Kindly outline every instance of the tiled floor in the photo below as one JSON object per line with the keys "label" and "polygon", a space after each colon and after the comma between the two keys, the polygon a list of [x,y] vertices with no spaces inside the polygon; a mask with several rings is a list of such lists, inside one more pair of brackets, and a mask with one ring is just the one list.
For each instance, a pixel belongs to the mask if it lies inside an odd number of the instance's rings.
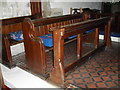
{"label": "tiled floor", "polygon": [[[87,60],[86,63],[76,68],[73,72],[68,74],[67,72],[66,77],[66,81],[70,84],[77,86],[75,87],[86,88],[118,88],[120,85],[120,78],[118,77],[120,73],[120,69],[118,64],[119,64],[120,56],[118,55],[120,52],[119,47],[120,49],[120,44],[116,43],[117,42],[112,42],[112,46],[111,48],[107,48],[104,50],[100,50],[102,51],[98,52],[92,57]],[[48,61],[48,71],[50,71],[52,66],[51,61],[52,61],[51,58],[51,53],[48,53],[47,57]],[[21,58],[22,60],[26,57],[15,57],[13,58],[19,59]],[[72,56],[70,54],[70,60]],[[68,49],[71,50],[72,52],[72,49]]]}
{"label": "tiled floor", "polygon": [[70,83],[75,85],[79,87],[86,88],[118,88],[120,85],[120,78],[118,78],[118,74],[120,74],[120,69],[118,69],[118,61],[120,60],[120,56],[118,56],[118,54],[120,51],[118,48],[119,48],[118,43],[114,43],[113,41],[112,46],[112,47],[103,51],[96,53],[96,55],[95,55],[84,64],[76,69],[73,73],[69,74],[68,75],[66,80]]}

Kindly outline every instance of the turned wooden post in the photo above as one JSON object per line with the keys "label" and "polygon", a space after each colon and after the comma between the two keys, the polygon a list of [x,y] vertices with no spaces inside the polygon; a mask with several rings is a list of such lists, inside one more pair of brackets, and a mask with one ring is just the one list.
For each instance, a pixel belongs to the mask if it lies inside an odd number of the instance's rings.
{"label": "turned wooden post", "polygon": [[95,31],[95,48],[98,48],[99,42],[99,28],[96,28]]}
{"label": "turned wooden post", "polygon": [[51,73],[50,74],[50,80],[59,85],[64,85],[65,78],[64,65],[64,39],[62,39],[63,34],[64,30],[65,29],[55,29],[53,32],[54,37],[53,35],[54,39],[54,68],[53,68]]}
{"label": "turned wooden post", "polygon": [[106,26],[105,24],[104,36],[104,40],[106,44],[107,47],[110,47],[111,45],[111,35],[110,37],[111,24],[113,18],[110,18],[110,19],[107,24]]}
{"label": "turned wooden post", "polygon": [[77,39],[77,57],[79,60],[82,56],[82,34],[78,34]]}
{"label": "turned wooden post", "polygon": [[113,18],[111,17],[109,21],[108,22],[107,26],[107,30],[106,34],[107,32],[106,43],[107,47],[110,47],[111,45],[111,36],[110,36],[111,24]]}
{"label": "turned wooden post", "polygon": [[105,25],[104,36],[104,40],[106,44],[107,38],[107,25]]}

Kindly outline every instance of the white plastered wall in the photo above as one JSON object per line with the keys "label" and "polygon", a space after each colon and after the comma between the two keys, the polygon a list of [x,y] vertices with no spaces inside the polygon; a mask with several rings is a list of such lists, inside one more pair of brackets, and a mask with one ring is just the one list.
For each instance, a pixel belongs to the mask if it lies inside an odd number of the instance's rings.
{"label": "white plastered wall", "polygon": [[102,5],[101,0],[99,0],[95,2],[95,0],[94,1],[92,0],[89,1],[85,0],[42,0],[42,7],[43,15],[44,17],[53,16],[63,15],[70,14],[70,8],[84,8],[97,9],[101,10],[101,3]]}

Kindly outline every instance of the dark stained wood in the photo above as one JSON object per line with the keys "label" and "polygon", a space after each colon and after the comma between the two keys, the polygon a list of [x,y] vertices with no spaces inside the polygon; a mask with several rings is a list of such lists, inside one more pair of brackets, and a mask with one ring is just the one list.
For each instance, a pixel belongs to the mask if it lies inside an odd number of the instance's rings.
{"label": "dark stained wood", "polygon": [[[35,40],[31,33],[33,32],[29,32],[29,30],[31,31],[35,29],[33,24],[28,20],[26,21],[28,22],[24,22],[23,25],[23,30],[24,30],[26,31],[23,31],[24,37],[25,50],[27,62],[27,67],[35,72],[39,74],[45,75],[46,73],[46,59],[45,48],[41,39],[42,38],[37,38]],[[37,41],[39,42],[36,42]]]}
{"label": "dark stained wood", "polygon": [[34,0],[29,0],[31,1],[30,4],[31,10],[31,14],[36,16],[37,18],[41,18],[42,16],[42,15],[41,2],[38,0],[32,1]]}
{"label": "dark stained wood", "polygon": [[78,34],[77,39],[77,57],[79,60],[82,56],[82,34]]}
{"label": "dark stained wood", "polygon": [[[34,72],[38,74],[40,74],[44,76],[47,76],[48,74],[49,73],[45,70],[47,69],[46,58],[45,48],[43,44],[43,42],[41,38],[38,38],[38,36],[44,35],[50,33],[52,33],[53,28],[58,27],[59,27],[63,26],[67,24],[70,24],[75,23],[71,21],[74,20],[75,22],[79,22],[83,20],[83,19],[80,14],[77,15],[67,15],[54,17],[48,18],[44,18],[32,20],[28,18],[27,17],[23,23],[23,28],[24,40],[25,50],[27,62],[27,67],[33,71]],[[50,50],[53,48],[48,49]],[[78,19],[80,20],[77,20]]]}
{"label": "dark stained wood", "polygon": [[[54,43],[54,49],[53,47],[54,55],[54,66],[51,73],[50,74],[50,80],[59,85],[64,85],[65,81],[65,73],[73,68],[77,65],[82,62],[84,62],[84,59],[88,57],[94,53],[100,48],[107,45],[107,46],[110,45],[110,23],[111,25],[110,17],[104,17],[96,19],[90,20],[85,20],[85,17],[80,14],[75,14],[77,15],[66,15],[54,17],[37,19],[32,20],[28,18],[23,22],[23,29],[25,50],[27,62],[27,67],[36,73],[45,76],[48,74],[49,74],[46,70],[47,68],[46,61],[47,63],[46,59],[45,46],[44,48],[43,42],[41,38],[38,38],[38,36],[50,33],[50,32],[53,33]],[[64,65],[64,44],[67,42],[64,42],[64,39],[74,35],[78,35],[77,40],[78,44],[77,45],[77,50],[78,60],[70,65],[69,64],[66,68]],[[96,48],[85,55],[82,55],[82,50],[83,52],[82,45],[86,37],[88,38],[92,37],[90,36],[93,36],[92,39],[94,38],[95,39],[92,43],[94,43]],[[99,36],[99,31],[101,27],[105,27],[106,26],[105,31],[106,29],[106,33],[104,36],[106,37],[105,41],[101,47],[98,46],[99,42],[98,40]],[[90,29],[95,29],[93,33],[88,34],[84,34],[85,31],[92,30]],[[89,41],[91,42],[91,40]]]}
{"label": "dark stained wood", "polygon": [[99,42],[99,28],[96,28],[95,34],[96,32],[95,37],[96,40],[95,41],[95,48],[98,48]]}
{"label": "dark stained wood", "polygon": [[2,35],[2,63],[6,65],[10,68],[12,67],[12,57],[10,48],[9,35]]}
{"label": "dark stained wood", "polygon": [[7,25],[11,24],[18,23],[22,22],[24,19],[25,18],[29,18],[33,19],[37,17],[33,15],[29,15],[31,16],[27,16],[15,17],[11,18],[3,19],[0,20],[2,23],[2,25]]}
{"label": "dark stained wood", "polygon": [[[54,42],[55,46],[57,44],[59,44],[55,47],[54,45],[54,52],[54,53],[58,53],[56,54],[54,54],[54,61],[55,59],[54,64],[55,62],[59,63],[55,65],[52,72],[50,74],[50,79],[56,83],[59,83],[61,85],[64,83],[60,80],[63,80],[64,81],[63,77],[64,78],[65,78],[63,74],[63,76],[64,77],[60,76],[61,75],[55,72],[59,72],[57,71],[64,73],[72,69],[78,65],[86,61],[85,60],[85,59],[94,53],[96,52],[94,51],[96,51],[102,47],[107,45],[108,47],[110,44],[109,40],[110,41],[109,37],[110,39],[110,26],[111,22],[110,17],[104,17],[106,18],[101,18],[93,20],[85,21],[73,24],[67,25],[66,26],[57,28],[53,30],[54,37],[56,33],[57,34],[59,35],[55,37],[54,38]],[[61,44],[62,40],[63,40],[71,35],[73,35],[74,33],[74,35],[78,34],[78,39],[79,40],[80,40],[79,37],[80,37],[79,34],[81,34],[86,31],[88,30],[88,28],[92,29],[96,28],[96,36],[95,34],[96,39],[95,43],[96,47],[94,50],[90,51],[86,54],[82,56],[82,58],[78,60],[73,63],[72,63],[66,67],[62,67],[61,69],[61,66],[64,66],[64,63],[60,62],[61,58],[62,56],[63,58],[63,53],[62,55],[59,49],[63,50],[62,48],[65,46],[61,47],[60,45],[62,44],[63,46],[62,42]],[[106,24],[108,28],[106,29],[107,33],[106,37],[107,37],[105,44],[104,42],[102,46],[98,47],[98,32],[100,27],[104,25],[105,26]],[[59,34],[61,34],[60,30],[62,31],[62,35],[60,37]],[[54,76],[59,76],[59,78],[57,77]],[[58,52],[55,51],[56,49]],[[79,43],[78,46],[80,46]],[[81,50],[78,48],[77,48],[77,49]],[[60,69],[62,71],[59,71]],[[59,37],[60,39],[57,38]],[[79,41],[77,41],[79,42],[81,41]],[[63,59],[62,60],[63,62]],[[56,68],[58,69],[55,69]]]}
{"label": "dark stained wood", "polygon": [[111,40],[110,35],[111,25],[113,18],[110,18],[110,20],[107,24],[107,40],[106,44],[109,48],[111,45]]}
{"label": "dark stained wood", "polygon": [[[71,21],[71,20],[74,20],[74,22],[73,23],[75,23],[75,22],[83,21],[84,19],[82,18],[83,16],[81,14],[74,14],[74,15],[61,15],[62,16],[48,17],[48,18],[40,18],[40,19],[38,19],[37,20],[35,19],[35,20],[32,20],[33,23],[35,24],[35,27],[37,27],[37,26],[46,25],[47,24],[47,25],[50,25],[51,24],[50,28],[52,26],[53,27],[54,25],[53,24],[55,24],[55,26],[59,26],[58,24],[61,23],[62,25],[68,25],[68,22],[70,20]],[[80,20],[78,21],[79,18]],[[71,22],[72,23],[72,22]],[[64,24],[63,23],[64,23]],[[53,25],[53,26],[52,25]]]}
{"label": "dark stained wood", "polygon": [[14,41],[10,39],[10,35],[8,35],[12,32],[15,32],[21,30],[23,30],[22,25],[22,23],[26,17],[28,17],[32,19],[35,19],[37,17],[33,16],[26,16],[22,17],[18,17],[6,19],[1,20],[2,24],[2,63],[10,68],[14,67],[16,65],[13,65],[11,51],[10,46],[23,42],[24,41]]}
{"label": "dark stained wood", "polygon": [[92,32],[90,32],[86,34],[83,34],[82,39],[84,43],[91,43],[95,44],[95,39],[96,41],[95,34],[96,36],[95,30]]}
{"label": "dark stained wood", "polygon": [[112,20],[111,28],[111,32],[118,33],[120,33],[120,28],[119,30],[120,26],[120,21],[119,23],[120,19],[119,21],[120,16],[120,12],[115,12],[117,13],[112,14],[114,13],[105,13],[97,14],[97,17],[102,17],[109,16],[113,17]]}
{"label": "dark stained wood", "polygon": [[105,28],[104,33],[105,37],[104,35],[104,41],[108,40],[107,39],[107,25],[105,25],[104,29]]}
{"label": "dark stained wood", "polygon": [[40,18],[42,17],[41,6],[41,2],[32,2],[32,0],[31,0],[30,5],[31,3],[30,7],[31,5],[31,14],[30,16],[26,16],[16,17],[5,19],[0,20],[1,23],[2,21],[2,35],[3,33],[2,38],[2,58],[3,64],[9,66],[7,67],[11,68],[16,65],[13,65],[11,53],[10,46],[23,42],[24,41],[14,41],[10,39],[10,35],[8,35],[12,32],[15,32],[21,30],[23,30],[22,23],[23,22],[25,18],[29,18],[33,19]]}
{"label": "dark stained wood", "polygon": [[[54,68],[53,68],[51,73],[50,74],[50,80],[54,82],[59,85],[64,85],[65,77],[65,72],[63,71],[64,69],[64,40],[61,40],[61,36],[63,35],[64,29],[59,29],[61,30],[55,31],[53,32],[54,36]],[[59,78],[57,81],[56,78]]]}
{"label": "dark stained wood", "polygon": [[119,12],[116,20],[118,20],[117,25],[117,32],[120,33],[120,12]]}
{"label": "dark stained wood", "polygon": [[93,50],[87,53],[87,55],[85,55],[81,58],[71,64],[64,69],[64,71],[65,73],[73,69],[77,66],[79,66],[86,62],[86,61],[89,57],[93,55],[98,51],[105,47],[106,46],[105,43],[104,44],[96,49]]}

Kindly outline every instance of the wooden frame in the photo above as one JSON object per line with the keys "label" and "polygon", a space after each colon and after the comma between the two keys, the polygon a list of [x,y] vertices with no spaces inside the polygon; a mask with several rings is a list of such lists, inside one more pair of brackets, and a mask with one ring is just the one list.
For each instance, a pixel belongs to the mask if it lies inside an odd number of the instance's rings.
{"label": "wooden frame", "polygon": [[[60,85],[64,85],[65,83],[65,73],[74,68],[74,67],[79,65],[83,63],[84,61],[85,63],[85,59],[95,52],[102,47],[107,46],[105,45],[109,46],[111,45],[110,40],[111,42],[110,37],[110,26],[111,22],[110,17],[103,17],[105,18],[100,18],[95,20],[91,20],[86,22],[82,22],[70,25],[71,26],[65,26],[61,28],[57,28],[53,30],[54,38],[54,68],[53,68],[51,73],[50,74],[50,80],[51,80],[57,84]],[[78,38],[77,38],[78,43],[77,48],[78,52],[77,50],[77,56],[81,56],[77,58],[79,59],[73,63],[65,68],[64,65],[64,39],[70,36],[78,34]],[[82,44],[81,46],[82,40],[82,33],[86,31],[87,30],[89,29],[87,28],[92,29],[96,28],[96,39],[97,39],[95,43],[96,44],[96,48],[87,54],[88,55],[82,56],[81,54],[83,50],[82,49]],[[98,47],[98,43],[99,43],[98,41],[99,37],[98,39],[99,32],[98,34],[99,29],[102,25],[103,26],[105,27],[106,34],[104,35],[105,39],[104,37],[104,43],[103,45]]]}
{"label": "wooden frame", "polygon": [[31,11],[32,15],[28,16],[25,16],[12,18],[0,20],[1,23],[2,21],[2,63],[8,67],[11,68],[15,66],[16,65],[13,65],[12,57],[11,53],[10,46],[20,43],[24,42],[23,41],[19,41],[17,42],[10,39],[10,35],[8,35],[12,32],[19,31],[19,30],[23,30],[22,25],[21,23],[23,22],[25,18],[29,18],[33,19],[40,18],[42,17],[41,8],[41,2],[31,2],[33,1],[30,2],[31,6]]}
{"label": "wooden frame", "polygon": [[[81,14],[76,14],[74,15],[66,15],[54,17],[39,19],[34,20],[26,19],[23,23],[25,48],[26,57],[27,61],[27,67],[31,70],[36,73],[44,76],[45,78],[48,74],[47,69],[46,52],[46,48],[43,43],[42,39],[39,37],[38,39],[38,36],[44,35],[49,33],[53,32],[54,42],[54,49],[53,47],[54,55],[54,68],[53,68],[51,73],[50,74],[50,80],[59,85],[64,85],[65,81],[65,73],[72,69],[76,66],[81,64],[82,63],[86,61],[84,60],[94,53],[99,49],[102,47],[111,45],[110,38],[110,29],[111,21],[110,17],[105,17],[92,20],[84,21],[85,19],[85,17],[81,17],[80,19]],[[77,40],[78,44],[77,45],[77,56],[79,60],[70,65],[66,68],[64,66],[64,62],[63,58],[64,58],[63,54],[64,50],[64,44],[67,42],[64,42],[64,39],[70,36],[74,36],[72,35],[78,35]],[[87,55],[83,56],[81,54],[83,50],[82,48],[83,38],[83,34],[85,31],[96,28],[95,29],[95,40],[94,45],[95,43],[95,48],[94,50],[89,52]],[[104,44],[101,46],[97,45],[99,44],[99,33],[100,27],[105,27]]]}
{"label": "wooden frame", "polygon": [[[74,23],[80,22],[84,20],[84,16],[83,18],[82,15],[78,14],[74,15],[64,15],[55,17],[45,18],[38,19],[34,20],[26,19],[24,23],[23,21],[23,27],[24,41],[26,57],[27,63],[27,68],[28,68],[34,72],[38,74],[40,74],[46,77],[48,76],[47,68],[46,53],[45,54],[46,46],[45,48],[43,42],[41,38],[38,38],[38,36],[44,35],[50,33],[52,33],[52,28],[57,27],[58,27],[71,24]],[[52,50],[52,48],[49,48],[49,50]]]}
{"label": "wooden frame", "polygon": [[42,17],[42,13],[41,2],[38,0],[32,1],[34,0],[30,0],[30,4],[32,16],[33,15],[37,16],[37,18],[41,18]]}
{"label": "wooden frame", "polygon": [[10,35],[8,35],[12,32],[15,32],[21,30],[23,30],[22,25],[22,23],[24,19],[25,18],[30,17],[28,18],[34,19],[37,17],[35,16],[25,16],[23,17],[18,17],[14,18],[6,19],[1,20],[2,24],[2,63],[8,67],[11,68],[15,66],[16,65],[13,65],[12,57],[11,52],[10,46],[20,43],[24,42],[22,41],[14,41],[10,39]]}

